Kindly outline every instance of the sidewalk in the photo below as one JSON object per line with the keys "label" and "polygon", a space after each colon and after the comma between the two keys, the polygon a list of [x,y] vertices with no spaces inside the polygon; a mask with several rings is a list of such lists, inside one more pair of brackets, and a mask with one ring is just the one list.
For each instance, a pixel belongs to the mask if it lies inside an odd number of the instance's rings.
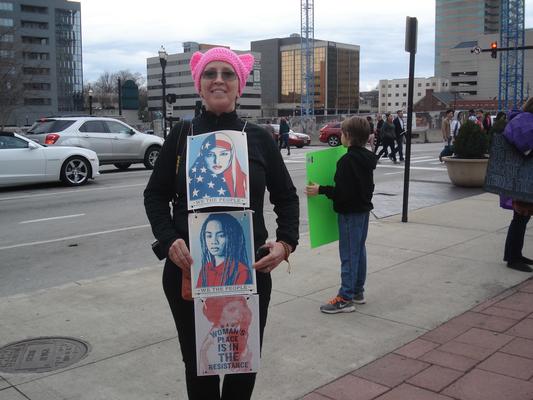
{"label": "sidewalk", "polygon": [[530,279],[522,284],[478,305],[474,308],[388,354],[314,391],[302,399],[307,400],[346,400],[350,399],[365,400],[444,400],[448,399],[473,400],[533,400],[533,280]]}
{"label": "sidewalk", "polygon": [[[311,250],[304,234],[298,251],[291,257],[292,272],[289,276],[283,264],[273,272],[274,287],[263,349],[262,365],[254,395],[255,400],[323,399],[379,399],[531,399],[532,357],[528,339],[533,339],[533,296],[530,282],[508,292],[532,275],[507,269],[502,261],[503,245],[511,214],[499,208],[496,195],[484,194],[410,212],[408,224],[401,223],[399,216],[371,221],[368,243],[369,267],[366,305],[358,306],[356,313],[328,315],[319,312],[319,305],[335,294],[339,280],[337,243]],[[146,268],[0,299],[0,347],[15,341],[43,336],[64,336],[82,339],[90,344],[91,350],[85,358],[70,367],[46,373],[0,373],[0,400],[110,400],[186,399],[183,366],[180,358],[175,329],[161,287],[161,264],[155,264]],[[473,379],[491,376],[490,384],[499,388],[509,381],[515,385],[503,395],[492,388],[490,396],[474,397],[481,389]],[[525,255],[533,258],[533,230],[530,226],[525,241]],[[483,302],[503,293],[497,306]],[[352,393],[354,383],[366,383],[367,391],[358,386]],[[400,365],[402,374],[398,375],[394,365]],[[394,391],[408,394],[397,397]]]}

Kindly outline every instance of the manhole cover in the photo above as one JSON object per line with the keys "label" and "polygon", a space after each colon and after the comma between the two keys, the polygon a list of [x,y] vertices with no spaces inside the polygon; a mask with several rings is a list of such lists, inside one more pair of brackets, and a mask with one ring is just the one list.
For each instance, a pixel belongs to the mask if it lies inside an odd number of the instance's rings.
{"label": "manhole cover", "polygon": [[0,372],[13,373],[37,373],[53,371],[59,369],[72,365],[84,358],[90,350],[90,345],[87,343],[78,339],[63,337],[40,337],[12,343],[0,348]]}

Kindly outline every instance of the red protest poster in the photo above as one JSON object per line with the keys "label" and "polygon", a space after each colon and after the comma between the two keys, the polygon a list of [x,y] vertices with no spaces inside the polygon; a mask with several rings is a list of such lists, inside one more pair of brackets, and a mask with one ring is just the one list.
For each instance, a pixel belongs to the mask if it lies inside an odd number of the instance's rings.
{"label": "red protest poster", "polygon": [[201,298],[195,298],[195,318],[196,338],[197,376],[258,372],[260,362],[259,325],[259,295],[230,295],[224,296]]}

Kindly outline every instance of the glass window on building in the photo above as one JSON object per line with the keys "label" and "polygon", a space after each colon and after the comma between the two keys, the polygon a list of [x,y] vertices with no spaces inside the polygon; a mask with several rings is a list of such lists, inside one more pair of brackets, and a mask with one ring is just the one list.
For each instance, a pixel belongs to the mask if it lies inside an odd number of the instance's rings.
{"label": "glass window on building", "polygon": [[399,97],[399,93],[395,93],[395,97]]}
{"label": "glass window on building", "polygon": [[0,2],[0,11],[13,11],[13,3],[9,2]]}
{"label": "glass window on building", "polygon": [[0,42],[12,43],[14,40],[14,35],[10,34],[2,34],[4,35],[0,35]]}
{"label": "glass window on building", "polygon": [[434,88],[436,86],[436,82],[433,82],[432,85]]}
{"label": "glass window on building", "polygon": [[405,84],[403,84],[403,88],[406,88],[408,86]]}
{"label": "glass window on building", "polygon": [[0,18],[0,26],[8,27],[12,27],[14,26],[13,19],[9,18]]}
{"label": "glass window on building", "polygon": [[391,88],[393,86],[390,84],[389,83],[388,88]]}
{"label": "glass window on building", "polygon": [[405,97],[407,96],[407,93],[403,93],[402,96]]}
{"label": "glass window on building", "polygon": [[55,32],[56,50],[57,80],[58,102],[58,111],[83,111],[83,98],[82,91],[83,81],[81,44],[81,19],[79,10],[55,9]]}
{"label": "glass window on building", "polygon": [[0,57],[5,58],[14,58],[15,56],[15,52],[12,50],[4,50],[0,49]]}
{"label": "glass window on building", "polygon": [[427,84],[426,82],[426,87],[429,87],[430,85],[429,81]]}
{"label": "glass window on building", "polygon": [[389,101],[388,106],[391,106],[391,103]]}
{"label": "glass window on building", "polygon": [[395,106],[399,106],[399,103],[397,102],[396,101]]}
{"label": "glass window on building", "polygon": [[419,96],[421,96],[423,95],[419,92],[418,91],[417,96],[421,97]]}
{"label": "glass window on building", "polygon": [[30,5],[21,5],[21,12],[34,13],[43,14],[47,14],[48,12],[48,8],[46,7]]}
{"label": "glass window on building", "polygon": [[398,88],[399,88],[399,84],[396,84],[395,87]]}
{"label": "glass window on building", "polygon": [[423,85],[420,83],[418,83],[417,86],[420,87]]}
{"label": "glass window on building", "polygon": [[392,94],[390,93],[389,92],[387,96],[389,97],[392,97]]}

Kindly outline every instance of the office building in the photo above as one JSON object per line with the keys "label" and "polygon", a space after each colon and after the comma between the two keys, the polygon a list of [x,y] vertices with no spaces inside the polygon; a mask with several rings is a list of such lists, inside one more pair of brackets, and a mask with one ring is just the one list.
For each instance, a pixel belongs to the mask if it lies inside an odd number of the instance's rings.
{"label": "office building", "polygon": [[481,34],[495,34],[499,33],[500,25],[500,4],[501,0],[436,0],[435,41],[435,76],[447,77],[443,74],[442,67],[443,57],[442,53],[448,49],[453,48],[459,43],[473,40]]}
{"label": "office building", "polygon": [[[390,112],[395,112],[399,110],[407,110],[408,82],[408,77],[402,79],[380,80],[378,85],[379,95],[379,112],[383,113]],[[425,96],[427,89],[431,89],[436,92],[445,92],[450,91],[449,80],[435,77],[429,78],[414,78],[413,104],[417,102]]]}
{"label": "office building", "polygon": [[[360,46],[321,40],[314,40],[314,106],[315,114],[319,115],[341,113],[356,112],[359,107]],[[251,42],[251,50],[262,54],[261,77],[263,116],[268,117],[283,115],[298,115],[301,102],[301,39],[299,35],[294,34],[289,37],[260,40]]]}
{"label": "office building", "polygon": [[[9,76],[16,80],[14,84],[19,90],[16,95],[15,104],[6,124],[20,125],[29,124],[41,117],[54,114],[78,113],[83,110],[83,99],[82,92],[83,84],[81,22],[81,7],[79,2],[63,0],[0,0],[0,68],[12,68]],[[3,97],[10,96],[9,91],[3,90]]]}
{"label": "office building", "polygon": [[[196,104],[202,98],[196,93],[189,66],[190,59],[195,51],[200,51],[204,52],[215,46],[193,42],[185,42],[183,53],[168,54],[167,63],[165,70],[166,82],[166,93],[176,94],[176,102],[168,106],[172,111],[172,116],[187,119],[194,117]],[[261,88],[260,84],[261,64],[261,54],[252,52],[256,61],[252,72],[249,77],[242,95],[238,102],[237,114],[245,118],[261,116]],[[154,112],[161,112],[162,106],[162,86],[161,82],[162,72],[159,57],[149,57],[147,61],[148,110]],[[239,54],[245,51],[235,51]]]}

